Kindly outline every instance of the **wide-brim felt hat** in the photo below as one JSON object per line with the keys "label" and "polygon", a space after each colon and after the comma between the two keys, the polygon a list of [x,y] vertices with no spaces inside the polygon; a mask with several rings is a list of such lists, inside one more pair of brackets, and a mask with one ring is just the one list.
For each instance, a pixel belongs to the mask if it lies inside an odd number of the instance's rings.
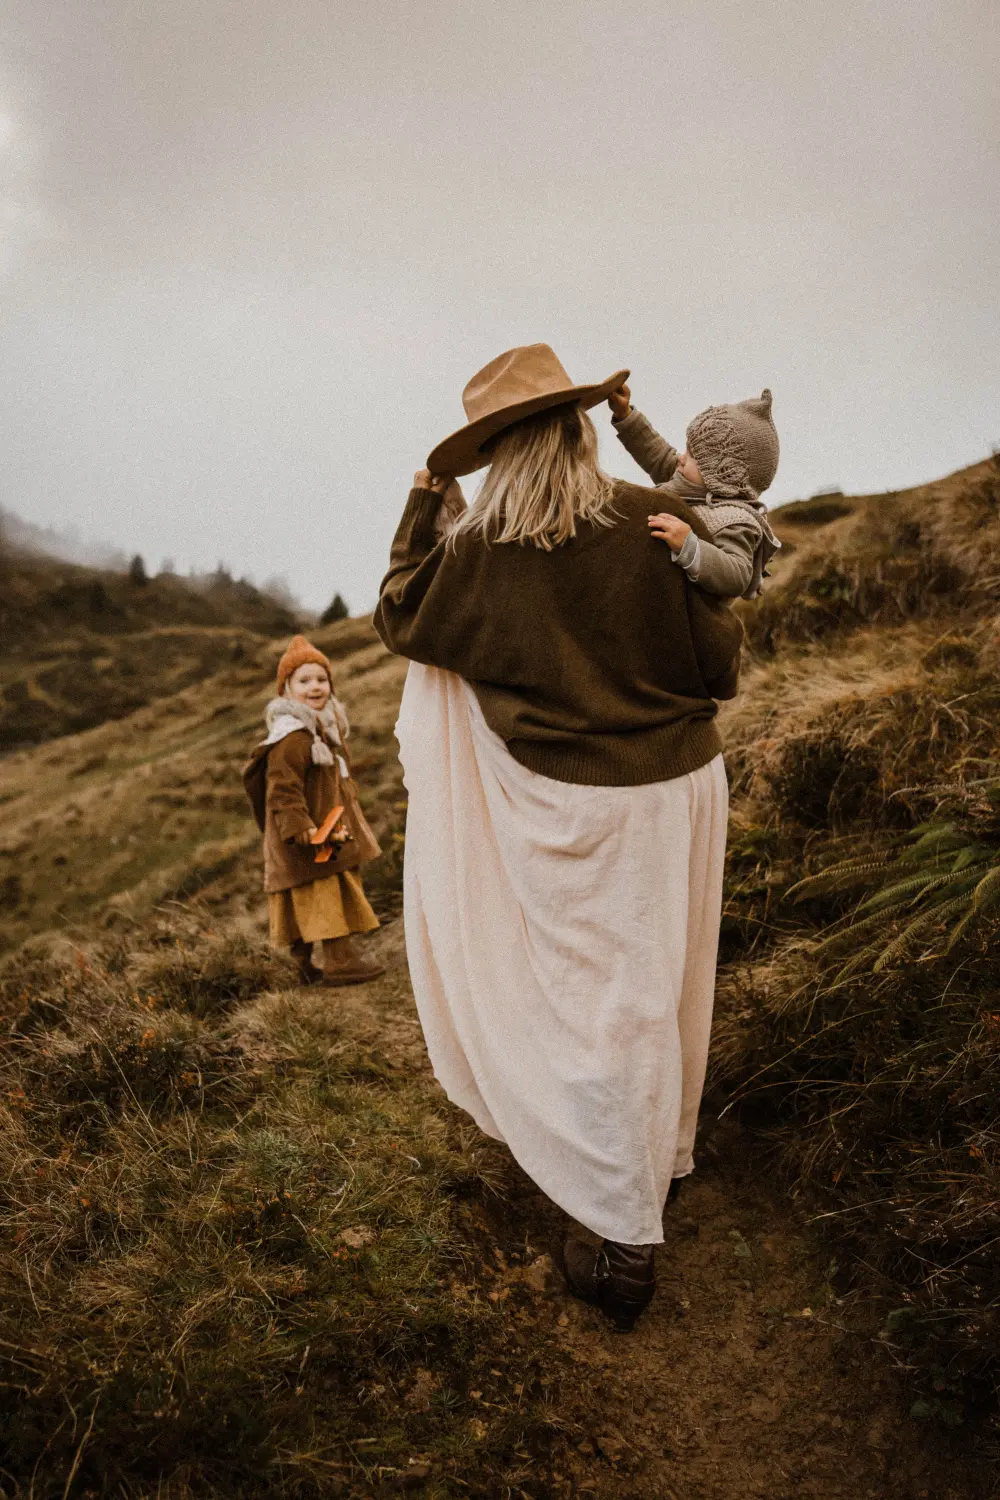
{"label": "wide-brim felt hat", "polygon": [[489,462],[489,456],[481,451],[491,438],[523,418],[553,407],[573,403],[587,409],[600,403],[629,378],[629,370],[620,370],[600,384],[575,385],[549,345],[545,344],[516,347],[497,357],[473,376],[463,391],[463,403],[468,423],[437,445],[428,456],[427,467],[433,475],[459,477],[473,472]]}

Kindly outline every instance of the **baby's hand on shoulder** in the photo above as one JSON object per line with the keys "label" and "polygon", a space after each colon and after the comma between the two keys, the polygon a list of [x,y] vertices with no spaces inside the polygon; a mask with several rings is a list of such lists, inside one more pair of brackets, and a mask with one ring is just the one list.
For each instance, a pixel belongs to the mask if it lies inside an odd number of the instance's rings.
{"label": "baby's hand on shoulder", "polygon": [[692,529],[689,524],[674,515],[666,513],[648,516],[649,531],[653,537],[666,542],[675,553],[680,550]]}

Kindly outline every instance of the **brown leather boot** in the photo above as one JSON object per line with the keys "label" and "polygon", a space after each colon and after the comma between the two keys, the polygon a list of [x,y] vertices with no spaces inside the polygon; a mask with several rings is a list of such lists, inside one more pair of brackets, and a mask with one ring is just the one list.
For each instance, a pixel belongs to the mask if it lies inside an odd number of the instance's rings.
{"label": "brown leather boot", "polygon": [[291,946],[291,955],[297,967],[301,985],[310,985],[321,983],[324,977],[323,970],[312,963],[312,945],[299,938]]}
{"label": "brown leather boot", "polygon": [[652,1298],[656,1288],[655,1265],[655,1245],[627,1245],[607,1240],[597,1246],[569,1236],[564,1247],[564,1264],[570,1289],[581,1299],[597,1306],[619,1332],[630,1332]]}
{"label": "brown leather boot", "polygon": [[323,941],[323,984],[329,987],[336,987],[367,982],[380,976],[386,972],[385,967],[367,959],[357,952],[349,936]]}

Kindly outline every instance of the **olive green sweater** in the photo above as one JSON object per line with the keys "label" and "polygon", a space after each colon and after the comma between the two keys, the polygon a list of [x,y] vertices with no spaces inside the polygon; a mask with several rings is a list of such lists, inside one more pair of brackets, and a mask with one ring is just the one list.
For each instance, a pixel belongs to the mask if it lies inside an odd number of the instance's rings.
{"label": "olive green sweater", "polygon": [[412,489],[395,537],[375,619],[377,632],[392,652],[455,672],[471,682],[488,724],[523,766],[556,780],[589,785],[633,785],[675,778],[708,763],[722,747],[715,723],[716,699],[735,695],[743,628],[726,603],[695,588],[648,531],[647,517],[665,508],[683,518],[704,540],[710,538],[696,510],[663,492],[615,482],[616,524],[608,528],[581,524],[576,537],[548,552],[531,545],[489,543],[461,532],[452,545],[436,541],[434,528],[441,497],[428,489]]}

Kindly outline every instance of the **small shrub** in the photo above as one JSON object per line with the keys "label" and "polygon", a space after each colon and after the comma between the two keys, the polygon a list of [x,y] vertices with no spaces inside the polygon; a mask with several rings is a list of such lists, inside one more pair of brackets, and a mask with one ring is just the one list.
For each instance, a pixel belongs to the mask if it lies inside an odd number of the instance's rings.
{"label": "small shrub", "polygon": [[114,1118],[133,1107],[162,1116],[187,1108],[201,1108],[220,1087],[242,1072],[242,1053],[234,1043],[177,1031],[161,1021],[143,1025],[139,1017],[132,1021],[115,1018],[99,1033],[46,1048],[31,1068],[29,1097],[39,1109],[57,1112],[62,1132],[78,1127],[86,1132],[103,1131]]}
{"label": "small shrub", "polygon": [[189,945],[177,944],[172,952],[142,965],[137,981],[140,992],[201,1017],[208,1017],[249,999],[265,990],[288,982],[292,975],[291,967],[261,940],[239,933],[226,932],[220,935],[202,938]]}
{"label": "small shrub", "polygon": [[848,745],[835,734],[826,734],[820,729],[786,741],[762,773],[780,814],[811,829],[828,829],[849,823],[857,817],[872,790],[881,781],[878,755],[871,747]]}

